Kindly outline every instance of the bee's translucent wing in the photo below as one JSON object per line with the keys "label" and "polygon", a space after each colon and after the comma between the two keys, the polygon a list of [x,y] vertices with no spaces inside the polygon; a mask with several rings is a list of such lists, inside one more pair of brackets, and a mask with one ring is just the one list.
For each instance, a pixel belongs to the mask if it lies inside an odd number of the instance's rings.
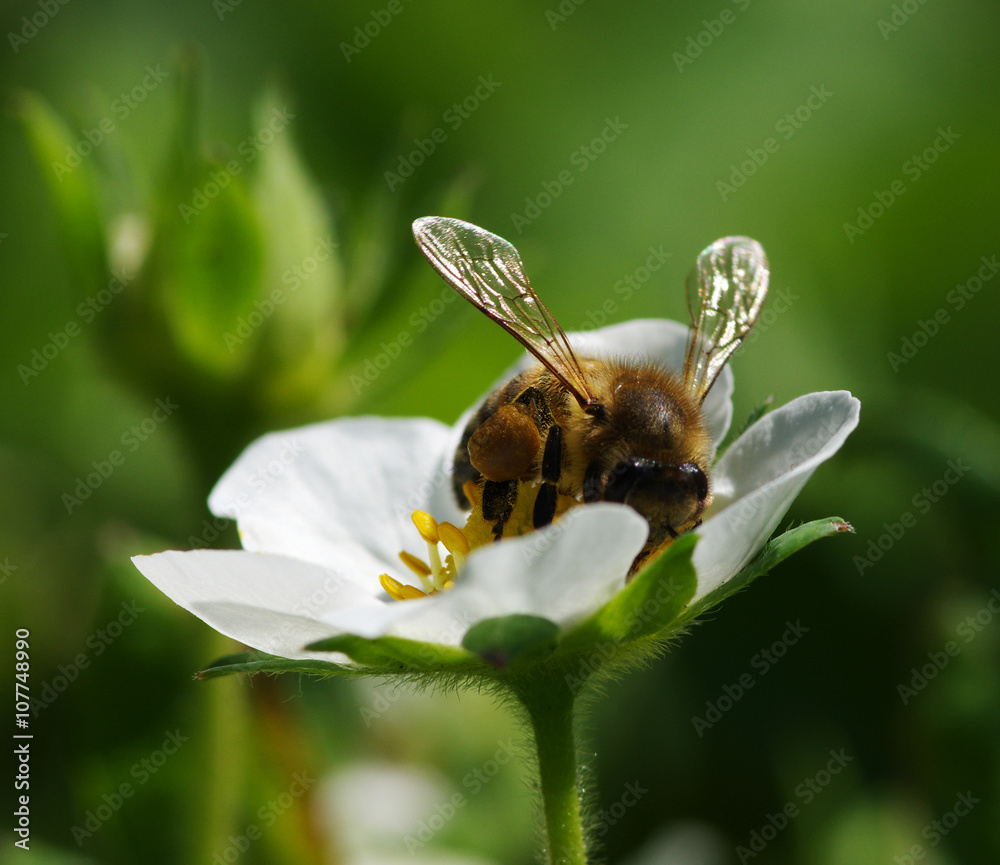
{"label": "bee's translucent wing", "polygon": [[769,270],[766,256],[760,244],[748,237],[727,237],[716,241],[702,252],[687,281],[687,300],[692,332],[688,342],[684,371],[684,383],[693,395],[703,400],[723,367],[756,321],[767,293]]}
{"label": "bee's translucent wing", "polygon": [[471,223],[444,217],[423,217],[413,222],[413,230],[418,246],[437,272],[460,294],[510,333],[555,374],[584,408],[598,404],[565,334],[531,287],[516,249],[509,242]]}

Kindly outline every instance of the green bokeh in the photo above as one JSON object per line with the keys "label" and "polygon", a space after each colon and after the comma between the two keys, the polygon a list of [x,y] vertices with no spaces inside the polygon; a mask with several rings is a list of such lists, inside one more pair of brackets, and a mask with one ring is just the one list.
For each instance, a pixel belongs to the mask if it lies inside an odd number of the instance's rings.
{"label": "green bokeh", "polygon": [[[994,539],[1000,489],[995,333],[1000,310],[991,262],[998,256],[1000,7],[971,2],[795,4],[521,3],[388,3],[70,3],[7,3],[0,13],[0,80],[12,111],[0,125],[0,483],[0,624],[31,629],[33,687],[77,676],[33,721],[31,861],[10,845],[9,816],[0,825],[0,862],[209,862],[303,771],[324,778],[363,758],[434,769],[455,789],[515,733],[504,713],[483,697],[416,698],[348,683],[277,680],[193,682],[190,673],[233,647],[153,590],[128,563],[129,554],[197,543],[236,546],[231,528],[216,538],[204,500],[214,478],[257,433],[345,412],[456,418],[519,351],[511,339],[463,303],[435,304],[445,290],[412,246],[409,222],[431,212],[468,218],[516,243],[537,290],[567,330],[650,315],[684,319],[683,279],[701,248],[722,235],[749,234],[764,243],[772,266],[772,300],[755,339],[734,358],[737,419],[771,394],[778,406],[809,390],[849,389],[862,400],[862,424],[835,460],[821,468],[793,507],[789,522],[841,514],[857,533],[814,545],[708,617],[670,656],[612,686],[593,714],[591,770],[601,791],[593,826],[609,862],[618,863],[682,822],[710,828],[727,863],[758,834],[775,835],[752,862],[892,862],[922,843],[929,863],[988,862],[1000,857],[1000,653],[1000,567]],[[247,340],[253,358],[233,373],[207,324],[226,317],[185,282],[159,317],[133,309],[129,287],[88,323],[76,311],[95,291],[85,208],[74,211],[69,236],[51,189],[94,176],[103,216],[154,212],[176,163],[181,69],[199,65],[196,144],[206,167],[254,152],[215,239],[231,237],[247,273],[276,266],[258,244],[299,261],[313,248],[311,231],[335,237],[342,271],[326,268],[337,299],[312,298]],[[434,842],[506,864],[532,862],[532,815],[519,770],[506,770]],[[319,784],[297,799],[238,860],[249,863],[350,862],[316,817],[323,800]],[[37,162],[21,121],[26,99],[43,99],[75,143],[109,117],[115,129],[63,180]],[[80,849],[71,830],[126,781],[136,792]],[[118,447],[125,461],[70,513],[62,497]],[[175,364],[165,345],[171,315],[198,328],[196,361]],[[145,784],[133,770],[176,730],[191,738]],[[26,384],[17,370],[72,322],[81,330]],[[169,396],[182,406],[130,451],[122,438]],[[294,114],[277,145],[255,146],[269,99]],[[948,664],[904,703],[897,688],[944,651]],[[942,836],[931,829],[968,790],[981,802]],[[670,255],[627,301],[618,281],[641,276],[652,247]],[[403,333],[405,353],[370,382],[363,373]],[[148,76],[147,66],[170,73],[130,108],[124,98]],[[370,44],[345,58],[344,43],[386,14]],[[103,633],[134,603],[143,610],[109,642]],[[234,324],[254,292],[250,275],[230,308]],[[616,819],[628,783],[649,791]],[[840,772],[825,776],[831,750],[851,756]],[[789,803],[796,812],[780,830],[766,829]],[[950,461],[965,467],[955,484],[944,481]],[[877,217],[858,235],[859,207]],[[728,709],[706,730],[708,706]],[[15,806],[6,780],[3,814]]]}

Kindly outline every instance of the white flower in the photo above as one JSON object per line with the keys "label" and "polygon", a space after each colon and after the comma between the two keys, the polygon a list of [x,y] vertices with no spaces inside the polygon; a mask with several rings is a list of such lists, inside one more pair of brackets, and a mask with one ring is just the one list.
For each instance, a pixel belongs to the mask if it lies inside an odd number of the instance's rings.
{"label": "white flower", "polygon": [[[391,601],[381,589],[379,574],[412,580],[397,556],[401,550],[420,554],[425,546],[410,517],[416,508],[461,526],[465,519],[453,500],[449,466],[468,414],[452,428],[430,419],[345,418],[266,436],[251,444],[217,484],[208,503],[215,514],[237,519],[244,551],[171,551],[133,559],[140,571],[167,595],[219,631],[263,652],[295,659],[346,660],[334,653],[304,651],[306,644],[340,633],[372,638],[389,635],[457,647],[470,627],[481,620],[518,613],[540,616],[565,627],[583,619],[620,590],[632,562],[646,540],[647,523],[624,505],[597,503],[575,508],[547,529],[472,550],[452,590],[416,600]],[[731,578],[758,553],[814,470],[837,451],[858,422],[860,403],[846,391],[808,394],[764,416],[733,444],[711,470],[714,501],[706,514],[694,556],[698,600]],[[681,369],[688,329],[667,320],[638,320],[570,337],[580,356],[639,355]],[[704,406],[713,441],[720,442],[731,421],[732,376],[726,368],[710,392]]]}

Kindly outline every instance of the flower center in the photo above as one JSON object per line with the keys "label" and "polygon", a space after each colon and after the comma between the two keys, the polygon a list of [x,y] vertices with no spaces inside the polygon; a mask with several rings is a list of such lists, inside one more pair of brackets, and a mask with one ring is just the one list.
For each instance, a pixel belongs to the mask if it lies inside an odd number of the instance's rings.
{"label": "flower center", "polygon": [[[380,582],[387,593],[396,601],[422,597],[452,588],[457,573],[461,568],[470,549],[470,544],[463,532],[449,522],[438,522],[432,515],[420,510],[414,510],[412,519],[422,538],[427,544],[429,565],[423,560],[405,551],[399,553],[401,561],[419,578],[422,588],[402,583],[386,574],[380,575]],[[444,546],[448,553],[443,562],[439,550],[439,543]]]}
{"label": "flower center", "polygon": [[[425,597],[452,588],[470,550],[497,540],[493,531],[494,522],[484,519],[482,504],[482,488],[469,480],[462,489],[473,506],[463,530],[448,522],[438,522],[432,515],[417,509],[412,514],[413,521],[428,548],[427,562],[406,551],[399,552],[400,559],[418,578],[421,587],[400,582],[387,574],[380,575],[380,584],[393,600],[405,600]],[[518,495],[513,512],[505,524],[502,538],[518,536],[534,531],[533,511],[540,484],[527,482],[519,485]],[[557,517],[578,502],[570,496],[558,495]],[[442,544],[448,553],[442,561],[438,544]]]}

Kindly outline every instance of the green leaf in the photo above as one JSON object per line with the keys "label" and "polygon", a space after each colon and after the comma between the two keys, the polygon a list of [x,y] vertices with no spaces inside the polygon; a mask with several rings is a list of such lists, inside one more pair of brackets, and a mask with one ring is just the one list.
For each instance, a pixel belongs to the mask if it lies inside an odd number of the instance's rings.
{"label": "green leaf", "polygon": [[696,574],[691,559],[698,537],[693,534],[686,534],[677,539],[649,565],[639,572],[625,587],[593,614],[570,631],[560,643],[560,652],[585,650],[594,645],[610,643],[618,644],[655,634],[665,634],[675,627],[695,592],[697,584]]}
{"label": "green leaf", "polygon": [[305,648],[311,651],[336,651],[347,655],[357,663],[389,672],[431,672],[452,670],[457,667],[466,667],[478,664],[476,658],[459,648],[389,636],[374,639],[370,639],[348,634],[342,634],[312,643]]}
{"label": "green leaf", "polygon": [[108,266],[102,214],[92,172],[86,156],[80,154],[80,142],[73,139],[67,127],[46,101],[36,94],[25,91],[14,96],[14,111],[23,124],[34,156],[54,202],[70,264],[76,282],[79,297],[84,297],[106,283]]}
{"label": "green leaf", "polygon": [[474,625],[466,634],[463,640],[463,647],[478,656],[495,668],[504,669],[515,663],[540,660],[551,654],[556,647],[559,628],[556,624],[545,618],[523,614],[513,615],[483,620]]}
{"label": "green leaf", "polygon": [[853,532],[853,527],[840,517],[831,517],[804,524],[788,531],[768,542],[753,561],[741,570],[738,574],[691,606],[684,616],[684,621],[690,620],[717,605],[731,595],[747,586],[758,577],[767,573],[785,559],[817,540],[843,532]]}
{"label": "green leaf", "polygon": [[256,652],[222,656],[197,674],[197,678],[203,680],[239,673],[300,673],[316,675],[355,674],[358,670],[339,664],[314,660],[292,660]]}

